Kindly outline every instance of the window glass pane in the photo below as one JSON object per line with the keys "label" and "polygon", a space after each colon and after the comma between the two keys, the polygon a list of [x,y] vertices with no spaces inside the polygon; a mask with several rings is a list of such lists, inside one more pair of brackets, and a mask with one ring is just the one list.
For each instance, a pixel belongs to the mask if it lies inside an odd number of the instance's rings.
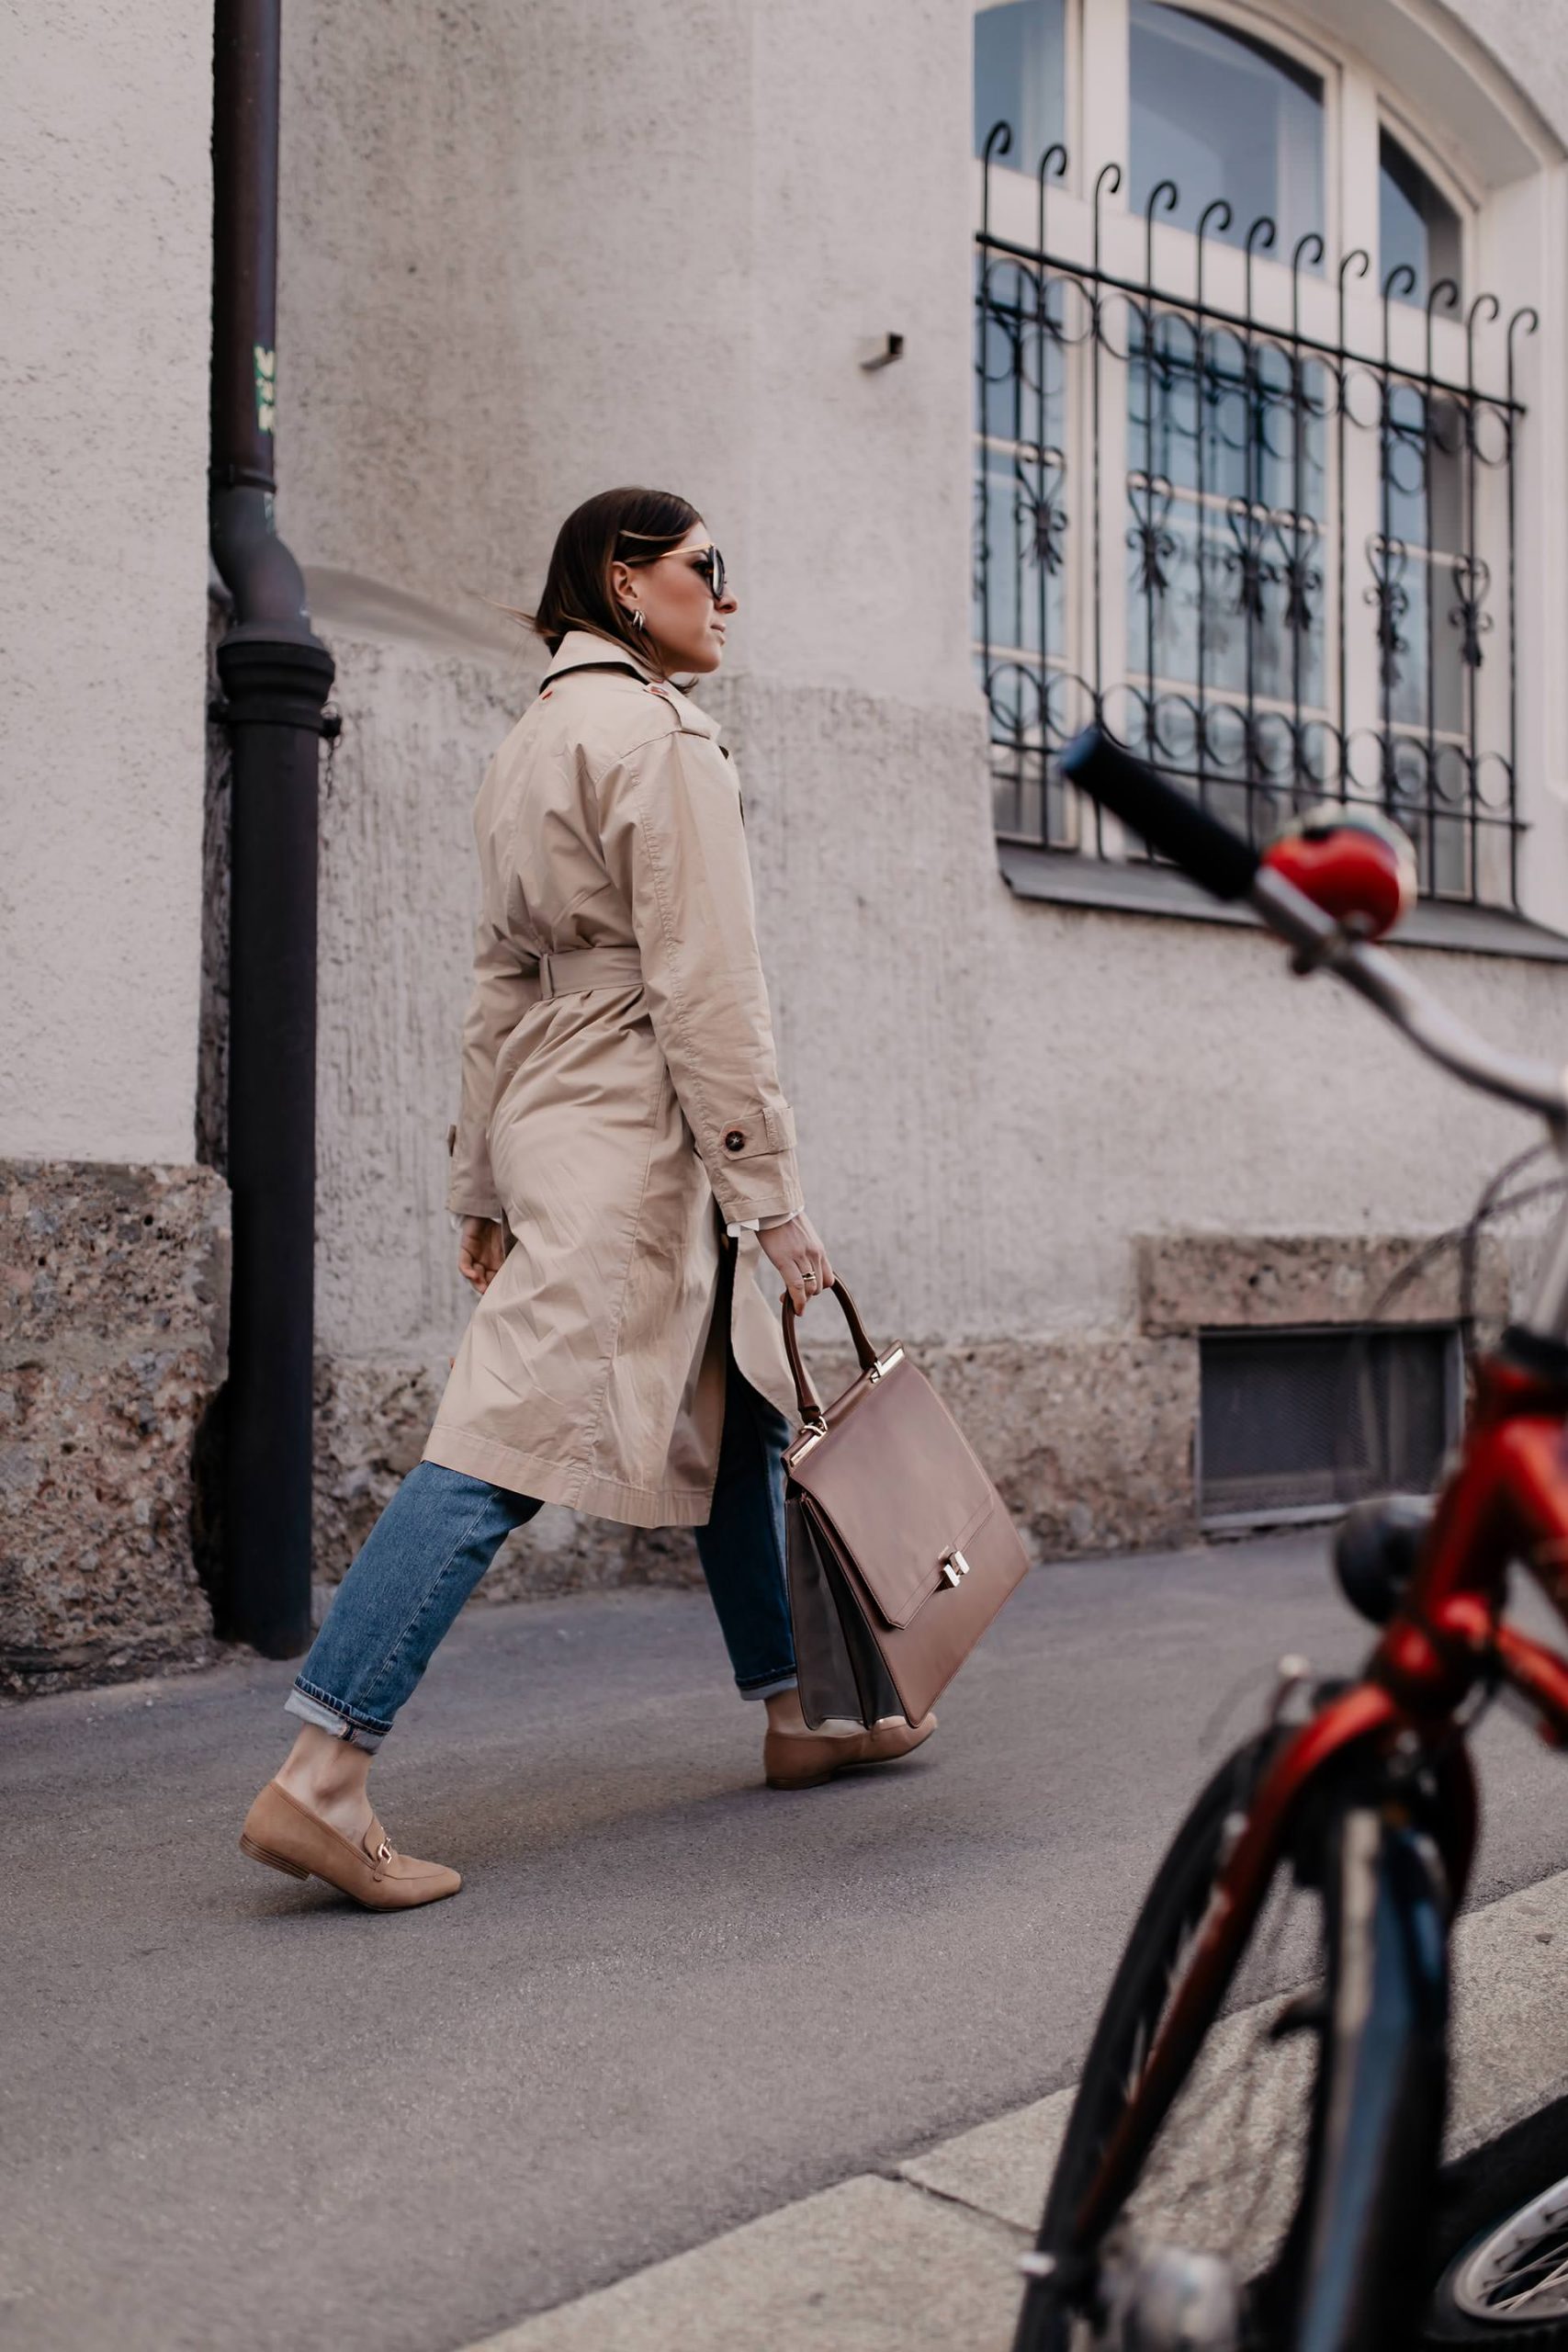
{"label": "window glass pane", "polygon": [[1414,546],[1454,553],[1461,545],[1464,423],[1454,401],[1441,395],[1428,399],[1420,385],[1393,379],[1387,392],[1387,419],[1382,454],[1387,526],[1390,535]]}
{"label": "window glass pane", "polygon": [[1064,0],[1004,0],[1004,5],[979,9],[975,19],[975,153],[980,155],[990,130],[1000,119],[1012,126],[1012,146],[1006,161],[1008,167],[1033,174],[1046,148],[1064,135]]}
{"label": "window glass pane", "polygon": [[1067,497],[1063,285],[1053,280],[1043,290],[1032,274],[1009,261],[996,260],[981,272],[986,367],[979,381],[978,426],[983,467],[976,556],[975,634],[978,643],[1060,660],[1066,639]]}
{"label": "window glass pane", "polygon": [[1066,518],[1064,503],[1065,470],[1059,452],[987,451],[981,520],[986,561],[976,582],[976,596],[985,599],[976,616],[976,638],[997,650],[1061,655],[1066,631],[1063,539]]}
{"label": "window glass pane", "polygon": [[1181,312],[1154,312],[1151,327],[1135,312],[1129,324],[1128,462],[1145,474],[1165,476],[1178,488],[1217,498],[1238,496],[1324,519],[1327,487],[1324,421],[1332,412],[1333,387],[1323,363],[1304,356],[1296,360],[1280,345],[1259,336],[1248,342],[1228,327],[1210,328],[1204,334],[1201,400],[1193,323]]}
{"label": "window glass pane", "polygon": [[1129,479],[1128,645],[1131,671],[1157,683],[1186,685],[1197,683],[1201,639],[1205,690],[1228,698],[1248,695],[1313,710],[1324,705],[1321,538],[1309,518],[1271,516],[1236,502],[1225,512],[1208,510],[1200,559],[1199,508],[1157,481],[1151,489],[1138,475]]}
{"label": "window glass pane", "polygon": [[1462,286],[1461,267],[1461,218],[1416,160],[1384,130],[1380,136],[1380,269],[1383,282],[1395,268],[1406,265],[1415,274],[1416,284],[1404,299],[1424,305],[1432,286],[1445,277]]}
{"label": "window glass pane", "polygon": [[1253,697],[1314,710],[1324,707],[1325,425],[1332,394],[1322,362],[1293,356],[1268,339],[1247,341],[1226,327],[1204,333],[1201,386],[1194,326],[1187,317],[1171,310],[1132,321],[1128,376],[1128,645],[1131,668],[1156,684],[1202,683],[1206,694]]}
{"label": "window glass pane", "polygon": [[[1379,628],[1381,678],[1386,722],[1394,729],[1416,728],[1431,738],[1458,736],[1465,729],[1466,628],[1464,598],[1476,585],[1462,556],[1464,423],[1455,401],[1396,379],[1388,387],[1382,453],[1383,525],[1369,547]],[[1423,808],[1438,788],[1427,772],[1436,755],[1429,744],[1395,747],[1402,796],[1416,795]],[[1440,877],[1445,831],[1434,824],[1427,836],[1413,825],[1425,860],[1429,848],[1436,876],[1426,879],[1427,888],[1457,887]],[[1410,762],[1426,763],[1414,783],[1398,763],[1407,755]],[[1480,657],[1478,639],[1470,652]]]}
{"label": "window glass pane", "polygon": [[1170,221],[1191,230],[1207,204],[1223,197],[1233,209],[1225,241],[1241,245],[1252,220],[1267,213],[1277,225],[1274,256],[1287,258],[1297,238],[1324,225],[1323,88],[1321,80],[1294,60],[1248,37],[1156,0],[1130,0],[1130,205],[1141,211],[1160,179],[1173,179],[1180,194]]}

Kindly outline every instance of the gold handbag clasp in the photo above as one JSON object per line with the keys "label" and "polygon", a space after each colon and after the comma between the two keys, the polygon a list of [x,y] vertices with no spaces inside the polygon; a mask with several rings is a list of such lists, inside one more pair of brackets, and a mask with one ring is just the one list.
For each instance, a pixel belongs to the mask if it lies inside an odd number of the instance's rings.
{"label": "gold handbag clasp", "polygon": [[783,1457],[786,1469],[793,1470],[794,1466],[807,1453],[828,1434],[828,1427],[825,1417],[818,1415],[807,1417],[796,1439],[785,1451]]}

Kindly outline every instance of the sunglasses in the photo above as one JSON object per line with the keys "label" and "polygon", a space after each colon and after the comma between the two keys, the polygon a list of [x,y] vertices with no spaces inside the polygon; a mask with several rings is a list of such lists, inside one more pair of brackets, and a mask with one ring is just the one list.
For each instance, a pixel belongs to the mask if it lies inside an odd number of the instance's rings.
{"label": "sunglasses", "polygon": [[699,550],[672,549],[651,560],[662,560],[671,556],[679,556],[688,560],[691,568],[704,582],[716,604],[722,602],[726,598],[728,578],[724,559],[716,546],[709,547]]}

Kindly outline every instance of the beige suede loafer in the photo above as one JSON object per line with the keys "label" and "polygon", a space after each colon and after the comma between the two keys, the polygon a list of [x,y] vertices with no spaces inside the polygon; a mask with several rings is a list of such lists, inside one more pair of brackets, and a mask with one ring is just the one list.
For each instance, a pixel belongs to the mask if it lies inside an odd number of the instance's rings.
{"label": "beige suede loafer", "polygon": [[241,1850],[250,1858],[301,1881],[314,1875],[372,1910],[397,1910],[418,1906],[456,1894],[463,1883],[459,1873],[445,1866],[396,1853],[374,1815],[362,1844],[356,1844],[300,1804],[275,1779],[256,1797],[246,1817],[239,1842]]}
{"label": "beige suede loafer", "polygon": [[936,1727],[937,1719],[932,1712],[913,1727],[901,1716],[885,1718],[858,1734],[841,1735],[782,1733],[770,1729],[764,1737],[763,1760],[767,1786],[776,1790],[796,1790],[820,1785],[844,1770],[899,1759],[925,1743]]}

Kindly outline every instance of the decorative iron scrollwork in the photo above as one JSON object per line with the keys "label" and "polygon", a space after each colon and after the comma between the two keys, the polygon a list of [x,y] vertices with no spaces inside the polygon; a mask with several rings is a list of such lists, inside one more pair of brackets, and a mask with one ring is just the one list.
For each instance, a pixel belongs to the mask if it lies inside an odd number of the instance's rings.
{"label": "decorative iron scrollwork", "polygon": [[1449,615],[1450,624],[1460,631],[1460,660],[1472,671],[1479,670],[1483,663],[1482,638],[1494,630],[1494,616],[1483,609],[1491,583],[1491,569],[1484,560],[1472,553],[1455,558],[1450,571],[1458,601]]}
{"label": "decorative iron scrollwork", "polygon": [[1325,578],[1317,557],[1318,524],[1310,514],[1294,513],[1273,519],[1272,531],[1279,551],[1275,575],[1285,586],[1283,618],[1285,628],[1298,636],[1310,636],[1316,624],[1315,600],[1322,593]]}
{"label": "decorative iron scrollwork", "polygon": [[1410,594],[1404,583],[1410,560],[1408,548],[1400,540],[1375,534],[1367,541],[1367,556],[1373,583],[1365,591],[1365,601],[1376,607],[1381,683],[1389,695],[1402,683],[1401,659],[1411,648],[1401,628],[1410,611]]}
{"label": "decorative iron scrollwork", "polygon": [[[1161,179],[1143,203],[1141,245],[1111,232],[1126,197],[1118,164],[1073,176],[1060,141],[1049,148],[1021,205],[997,200],[1012,135],[999,125],[986,142],[975,371],[982,482],[976,553],[976,661],[992,709],[999,829],[1008,839],[1098,854],[1099,827],[1077,824],[1054,761],[1071,733],[1096,717],[1260,840],[1280,808],[1333,797],[1399,810],[1415,835],[1426,890],[1517,904],[1517,461],[1523,441],[1522,343],[1540,324],[1529,309],[1503,322],[1495,300],[1439,277],[1422,296],[1407,263],[1375,279],[1365,250],[1345,253],[1328,274],[1325,239],[1311,230],[1278,258],[1272,220],[1237,221],[1224,197],[1205,204],[1190,234],[1176,183]],[[1047,187],[1075,187],[1087,210],[1089,259],[1047,245]],[[1493,639],[1503,650],[1506,677],[1483,697],[1474,684]],[[1108,477],[1113,468],[1127,501],[1119,525]],[[1223,240],[1241,266],[1221,272],[1214,249]],[[1351,339],[1359,316],[1373,328],[1365,345]]]}
{"label": "decorative iron scrollwork", "polygon": [[1064,562],[1063,540],[1067,526],[1067,514],[1065,505],[1048,494],[1021,501],[1020,520],[1027,523],[1025,544],[1028,558],[1052,576],[1061,573]]}
{"label": "decorative iron scrollwork", "polygon": [[1178,540],[1167,526],[1176,493],[1170,481],[1163,476],[1145,477],[1133,474],[1128,481],[1128,497],[1134,519],[1127,533],[1127,543],[1138,557],[1138,585],[1141,592],[1160,599],[1167,594],[1170,585],[1170,567],[1178,552]]}
{"label": "decorative iron scrollwork", "polygon": [[1231,499],[1226,514],[1235,545],[1223,556],[1224,568],[1235,581],[1235,609],[1237,614],[1260,623],[1266,618],[1264,588],[1278,582],[1278,571],[1264,550],[1272,532],[1269,510],[1257,503],[1239,497]]}

